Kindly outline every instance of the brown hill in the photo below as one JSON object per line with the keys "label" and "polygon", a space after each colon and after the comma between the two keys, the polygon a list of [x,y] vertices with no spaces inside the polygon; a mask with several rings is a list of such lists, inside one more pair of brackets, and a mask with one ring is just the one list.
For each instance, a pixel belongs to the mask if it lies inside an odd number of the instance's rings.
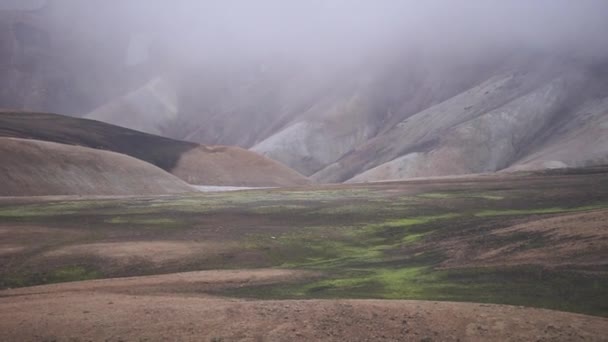
{"label": "brown hill", "polygon": [[91,120],[74,118],[55,114],[20,112],[0,112],[0,136],[48,141],[66,144],[83,146],[126,154],[158,166],[192,184],[209,185],[260,186],[288,186],[309,184],[309,180],[295,171],[275,161],[238,147],[220,146],[207,146],[161,137]]}
{"label": "brown hill", "polygon": [[87,148],[34,140],[10,138],[0,138],[0,158],[2,162],[0,169],[0,196],[84,195],[107,195],[162,194],[181,193],[193,191],[191,187],[176,177],[154,166],[137,159],[121,154]]}

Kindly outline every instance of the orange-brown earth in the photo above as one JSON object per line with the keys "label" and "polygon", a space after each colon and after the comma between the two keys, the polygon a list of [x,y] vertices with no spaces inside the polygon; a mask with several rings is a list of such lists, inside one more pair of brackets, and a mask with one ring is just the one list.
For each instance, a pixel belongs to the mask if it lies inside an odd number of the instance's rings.
{"label": "orange-brown earth", "polygon": [[608,333],[608,319],[546,310],[501,305],[447,302],[379,300],[240,300],[211,296],[204,292],[209,289],[296,280],[309,275],[304,273],[285,270],[255,270],[207,271],[40,286],[0,292],[0,339],[26,341],[292,341],[527,341],[602,341]]}

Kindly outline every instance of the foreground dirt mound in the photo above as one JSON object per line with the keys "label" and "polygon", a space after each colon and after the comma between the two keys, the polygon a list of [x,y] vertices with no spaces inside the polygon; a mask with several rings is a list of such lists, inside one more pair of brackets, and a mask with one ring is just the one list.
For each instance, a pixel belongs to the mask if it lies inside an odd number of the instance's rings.
{"label": "foreground dirt mound", "polygon": [[107,150],[128,155],[155,165],[192,184],[203,185],[264,186],[289,186],[310,184],[309,180],[295,171],[273,160],[238,147],[222,146],[208,146],[165,138],[91,120],[74,118],[53,114],[21,112],[0,112],[0,137],[9,137],[40,140]]}
{"label": "foreground dirt mound", "polygon": [[179,341],[312,341],[522,341],[537,340],[600,341],[608,334],[608,320],[604,318],[521,307],[466,303],[413,301],[351,300],[323,300],[249,301],[220,298],[204,294],[211,289],[294,280],[308,275],[294,271],[258,269],[254,270],[208,271],[49,285],[0,292],[0,340],[35,341],[39,340],[152,341],[168,340]]}
{"label": "foreground dirt mound", "polygon": [[0,138],[0,159],[3,163],[0,167],[0,196],[82,195],[131,195],[183,193],[195,190],[178,178],[146,162],[121,154],[87,148],[34,140],[7,138]]}

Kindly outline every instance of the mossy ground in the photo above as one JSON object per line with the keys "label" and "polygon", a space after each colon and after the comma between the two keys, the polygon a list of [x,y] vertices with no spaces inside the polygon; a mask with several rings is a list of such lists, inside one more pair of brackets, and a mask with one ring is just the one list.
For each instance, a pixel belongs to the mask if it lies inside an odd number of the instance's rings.
{"label": "mossy ground", "polygon": [[64,266],[55,268],[46,272],[36,272],[32,273],[25,271],[21,273],[15,273],[10,275],[3,279],[0,283],[3,287],[19,287],[46,284],[77,281],[97,279],[102,278],[103,274],[96,270],[92,269],[88,266],[75,265]]}
{"label": "mossy ground", "polygon": [[[436,245],[447,239],[460,239],[498,248],[514,241],[528,241],[526,248],[546,247],[549,240],[542,234],[516,234],[479,240],[496,229],[540,217],[608,208],[608,176],[604,174],[548,176],[543,179],[532,178],[527,181],[505,181],[410,185],[402,183],[285,190],[273,189],[162,197],[68,201],[0,205],[0,226],[41,226],[58,230],[69,229],[83,232],[83,236],[32,247],[22,254],[0,258],[7,265],[1,271],[4,287],[127,275],[164,273],[211,268],[273,267],[315,270],[322,276],[304,281],[235,289],[222,294],[269,298],[372,298],[453,300],[528,305],[608,316],[607,270],[595,269],[591,272],[577,268],[549,269],[541,265],[446,268],[441,266],[450,257]],[[42,255],[54,248],[85,242],[159,240],[168,240],[237,242],[239,249],[222,254],[213,266],[196,258],[166,265],[147,265],[144,271],[137,268],[116,270],[98,260],[88,261],[75,257],[46,262]],[[36,244],[24,238],[24,243]]]}

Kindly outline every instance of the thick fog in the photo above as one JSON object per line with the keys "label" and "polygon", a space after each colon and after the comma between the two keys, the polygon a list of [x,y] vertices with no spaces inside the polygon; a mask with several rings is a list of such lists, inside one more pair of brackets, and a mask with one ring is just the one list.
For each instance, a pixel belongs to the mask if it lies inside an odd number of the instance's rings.
{"label": "thick fog", "polygon": [[[19,73],[5,74],[0,99],[1,106],[57,111],[70,114],[85,113],[159,76],[170,78],[205,74],[211,79],[240,78],[243,70],[288,70],[292,73],[316,68],[320,74],[330,75],[340,71],[354,73],[363,72],[392,63],[403,64],[403,60],[415,60],[439,67],[448,63],[481,64],[510,55],[533,53],[595,62],[607,56],[608,0],[538,0],[534,1],[454,0],[409,1],[405,0],[146,0],[0,0],[0,22],[2,29],[20,27],[19,21],[27,23],[15,32],[20,48],[11,48],[10,38],[0,38],[0,65],[17,65]],[[51,89],[43,92],[35,89]]]}
{"label": "thick fog", "polygon": [[604,55],[608,50],[606,35],[608,31],[608,1],[576,0],[497,1],[487,0],[440,1],[377,0],[309,0],[305,1],[285,0],[227,0],[215,1],[193,0],[168,1],[164,0],[136,0],[95,2],[76,0],[58,0],[62,7],[72,7],[57,12],[55,19],[64,24],[73,25],[87,39],[86,34],[123,27],[133,39],[151,43],[171,60],[181,63],[186,62],[218,61],[233,62],[250,58],[280,58],[341,60],[393,48],[440,52],[444,54],[483,53],[490,49],[503,47],[542,50],[560,50],[587,56]]}

